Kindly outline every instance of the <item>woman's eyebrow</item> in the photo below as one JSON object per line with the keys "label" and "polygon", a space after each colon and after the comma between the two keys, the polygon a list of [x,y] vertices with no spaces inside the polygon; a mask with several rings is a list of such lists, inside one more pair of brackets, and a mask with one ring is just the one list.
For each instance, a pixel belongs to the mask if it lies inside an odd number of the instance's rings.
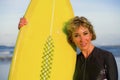
{"label": "woman's eyebrow", "polygon": [[76,34],[80,34],[77,32],[72,33],[75,35]]}

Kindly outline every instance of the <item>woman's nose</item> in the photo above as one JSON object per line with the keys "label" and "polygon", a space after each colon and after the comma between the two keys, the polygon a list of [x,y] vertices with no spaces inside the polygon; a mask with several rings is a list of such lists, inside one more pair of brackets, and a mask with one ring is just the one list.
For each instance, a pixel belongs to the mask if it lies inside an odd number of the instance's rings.
{"label": "woman's nose", "polygon": [[80,36],[80,40],[82,43],[85,39],[85,37],[84,36]]}

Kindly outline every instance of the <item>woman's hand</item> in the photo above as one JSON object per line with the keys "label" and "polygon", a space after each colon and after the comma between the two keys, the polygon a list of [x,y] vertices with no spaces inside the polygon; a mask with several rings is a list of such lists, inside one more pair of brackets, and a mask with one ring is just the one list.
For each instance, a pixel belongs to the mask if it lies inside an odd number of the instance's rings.
{"label": "woman's hand", "polygon": [[22,17],[24,18],[20,18],[20,21],[18,25],[18,29],[19,29],[28,23],[26,19],[27,18]]}

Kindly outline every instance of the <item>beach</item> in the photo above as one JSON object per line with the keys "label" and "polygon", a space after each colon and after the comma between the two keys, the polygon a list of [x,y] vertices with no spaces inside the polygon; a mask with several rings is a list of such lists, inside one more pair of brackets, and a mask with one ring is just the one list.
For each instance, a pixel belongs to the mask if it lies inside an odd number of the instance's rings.
{"label": "beach", "polygon": [[[8,80],[8,78],[10,67],[11,61],[13,54],[14,47],[12,47],[0,46],[0,80]],[[107,50],[111,52],[112,52],[115,57],[117,63],[118,69],[118,73],[119,79],[117,80],[120,80],[120,46],[100,46],[100,48]]]}
{"label": "beach", "polygon": [[[8,80],[8,76],[10,67],[10,63],[12,62],[0,62],[0,80]],[[115,58],[118,66],[119,75],[119,79],[117,80],[120,80],[120,57],[117,57]]]}
{"label": "beach", "polygon": [[8,80],[8,76],[10,67],[10,63],[12,62],[0,62],[0,80]]}

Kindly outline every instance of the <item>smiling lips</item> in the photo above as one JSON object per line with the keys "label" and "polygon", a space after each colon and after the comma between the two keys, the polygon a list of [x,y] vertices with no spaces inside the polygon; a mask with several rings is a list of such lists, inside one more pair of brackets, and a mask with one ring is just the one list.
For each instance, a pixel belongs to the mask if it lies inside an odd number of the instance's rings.
{"label": "smiling lips", "polygon": [[88,44],[83,42],[81,43],[80,44],[81,47],[84,47]]}

